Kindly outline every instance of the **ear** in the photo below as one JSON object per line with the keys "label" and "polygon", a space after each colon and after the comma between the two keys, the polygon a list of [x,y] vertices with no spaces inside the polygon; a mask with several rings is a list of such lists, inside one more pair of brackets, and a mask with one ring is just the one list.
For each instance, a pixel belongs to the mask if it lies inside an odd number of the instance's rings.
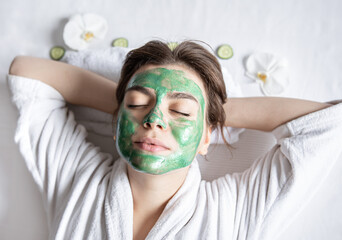
{"label": "ear", "polygon": [[198,153],[202,155],[206,155],[207,154],[210,143],[211,136],[212,130],[211,126],[210,128],[209,126],[206,130],[204,138],[204,140],[203,144],[200,149]]}

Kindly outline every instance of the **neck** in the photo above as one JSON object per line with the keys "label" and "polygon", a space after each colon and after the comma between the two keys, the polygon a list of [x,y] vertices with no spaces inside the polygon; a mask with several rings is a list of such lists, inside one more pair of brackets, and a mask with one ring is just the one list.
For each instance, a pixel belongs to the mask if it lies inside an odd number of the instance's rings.
{"label": "neck", "polygon": [[173,171],[165,174],[159,175],[153,175],[140,172],[136,171],[127,163],[128,176],[132,192],[134,208],[134,212],[144,212],[147,214],[161,214],[167,203],[175,194],[182,185],[185,179],[188,172],[189,167],[184,168]]}

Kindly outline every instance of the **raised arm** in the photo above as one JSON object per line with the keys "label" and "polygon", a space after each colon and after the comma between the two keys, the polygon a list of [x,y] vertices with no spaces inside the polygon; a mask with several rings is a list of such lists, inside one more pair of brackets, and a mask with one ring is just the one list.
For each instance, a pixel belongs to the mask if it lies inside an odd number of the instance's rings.
{"label": "raised arm", "polygon": [[18,56],[13,61],[10,68],[9,73],[10,74],[39,80],[49,85],[57,90],[64,98],[69,103],[91,107],[112,114],[117,106],[115,95],[117,84],[110,80],[99,75],[81,68],[64,63],[45,59],[23,56]]}
{"label": "raised arm", "polygon": [[271,131],[280,125],[304,115],[323,109],[332,105],[330,104],[290,98],[272,97],[251,97],[249,98],[234,98],[228,99],[228,102],[224,106],[227,118],[226,122],[226,126],[229,126],[239,128],[245,128],[266,131]]}

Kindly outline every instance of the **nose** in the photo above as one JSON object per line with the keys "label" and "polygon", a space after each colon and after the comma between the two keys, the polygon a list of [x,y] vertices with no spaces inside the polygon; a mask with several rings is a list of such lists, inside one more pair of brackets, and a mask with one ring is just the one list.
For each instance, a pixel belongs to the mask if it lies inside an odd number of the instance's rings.
{"label": "nose", "polygon": [[146,128],[152,128],[150,129],[158,128],[163,130],[166,129],[167,125],[164,121],[163,118],[163,113],[157,108],[153,108],[146,116],[143,121],[143,126]]}

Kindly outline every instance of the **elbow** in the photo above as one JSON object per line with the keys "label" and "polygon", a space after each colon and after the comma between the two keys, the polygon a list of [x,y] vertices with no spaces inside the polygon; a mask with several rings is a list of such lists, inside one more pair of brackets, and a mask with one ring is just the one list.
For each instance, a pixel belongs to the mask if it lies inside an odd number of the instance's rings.
{"label": "elbow", "polygon": [[24,65],[25,59],[27,57],[23,56],[16,56],[13,60],[10,66],[9,70],[9,74],[12,75],[17,75],[19,76],[23,74],[25,69],[25,63]]}

